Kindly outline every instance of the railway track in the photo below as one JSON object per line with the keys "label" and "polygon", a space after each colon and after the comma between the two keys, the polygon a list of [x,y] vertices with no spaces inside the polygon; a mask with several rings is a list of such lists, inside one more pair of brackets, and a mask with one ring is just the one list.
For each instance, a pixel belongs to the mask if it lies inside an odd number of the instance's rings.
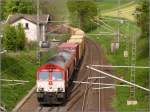
{"label": "railway track", "polygon": [[[103,110],[100,108],[108,108],[108,106],[104,106],[107,104],[105,104],[99,107],[100,102],[106,102],[104,101],[105,99],[106,101],[107,97],[105,92],[101,92],[99,95],[99,91],[96,91],[92,90],[92,87],[94,87],[90,85],[75,84],[73,88],[71,90],[70,96],[65,104],[60,106],[57,105],[53,105],[49,107],[43,107],[39,106],[37,101],[36,98],[36,93],[32,94],[32,95],[22,106],[18,111],[19,112],[84,112],[91,111],[98,112],[99,110]],[[97,76],[97,73],[94,73],[86,68],[87,65],[92,64],[100,64],[102,59],[100,58],[102,57],[100,53],[101,52],[99,46],[94,42],[90,40],[86,40],[86,48],[85,55],[83,59],[82,65],[80,67],[79,71],[78,71],[76,80],[84,81],[90,81],[95,82],[99,81],[97,79],[91,80],[91,79],[89,80],[88,77]],[[99,98],[101,97],[106,97],[102,99]],[[87,86],[87,88],[85,91],[85,87]],[[108,103],[110,104],[110,99]],[[101,100],[99,102],[98,98],[99,99]],[[108,95],[110,95],[109,93]],[[106,110],[105,112],[107,112]]]}

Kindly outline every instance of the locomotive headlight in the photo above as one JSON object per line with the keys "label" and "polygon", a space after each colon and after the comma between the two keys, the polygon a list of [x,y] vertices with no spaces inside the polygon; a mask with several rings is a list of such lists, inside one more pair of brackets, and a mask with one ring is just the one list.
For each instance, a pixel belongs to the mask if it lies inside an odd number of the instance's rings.
{"label": "locomotive headlight", "polygon": [[62,92],[63,90],[63,88],[58,88],[58,90],[57,88],[58,92]]}
{"label": "locomotive headlight", "polygon": [[40,92],[44,91],[44,88],[40,88],[38,89]]}

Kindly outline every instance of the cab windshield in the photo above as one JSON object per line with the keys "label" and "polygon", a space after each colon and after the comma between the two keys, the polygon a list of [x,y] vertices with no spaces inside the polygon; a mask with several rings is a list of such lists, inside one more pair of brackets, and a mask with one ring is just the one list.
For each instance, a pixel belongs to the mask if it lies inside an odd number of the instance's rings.
{"label": "cab windshield", "polygon": [[52,80],[62,80],[63,79],[63,75],[62,72],[52,72]]}
{"label": "cab windshield", "polygon": [[43,71],[45,72],[40,72],[39,75],[39,80],[49,80],[49,72]]}

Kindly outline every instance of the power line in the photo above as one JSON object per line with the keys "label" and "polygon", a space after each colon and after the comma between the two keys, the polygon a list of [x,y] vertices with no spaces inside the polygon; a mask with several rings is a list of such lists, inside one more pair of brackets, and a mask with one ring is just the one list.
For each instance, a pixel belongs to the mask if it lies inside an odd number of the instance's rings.
{"label": "power line", "polygon": [[73,81],[74,83],[81,84],[86,84],[93,85],[97,85],[110,86],[117,86],[120,87],[118,86],[123,87],[130,87],[130,85],[121,85],[115,84],[103,83],[98,83],[90,82],[78,81]]}
{"label": "power line", "polygon": [[36,56],[37,62],[40,66],[40,48],[39,44],[40,38],[40,31],[39,26],[40,28],[39,23],[40,25],[39,20],[39,14],[40,16],[39,11],[39,0],[37,0],[37,45]]}
{"label": "power line", "polygon": [[13,82],[18,82],[25,83],[23,82],[28,82],[30,81],[20,80],[16,80],[4,79],[0,79],[0,81]]}
{"label": "power line", "polygon": [[[150,34],[149,36],[149,67],[150,65]],[[149,90],[150,88],[150,68],[149,70]],[[149,93],[149,112],[150,110],[150,91]],[[149,17],[150,15],[150,7],[149,8]],[[149,25],[149,33],[150,31],[150,24]],[[150,1],[148,1],[149,5],[150,6]],[[149,22],[150,23],[150,19]]]}
{"label": "power line", "polygon": [[120,81],[128,84],[132,86],[134,86],[143,90],[150,92],[150,89],[148,89],[146,88],[131,82],[125,80],[117,77],[111,74],[105,72],[97,69],[91,66],[87,66],[87,68],[88,68],[95,71],[99,73],[101,73],[112,78]]}
{"label": "power line", "polygon": [[124,66],[120,65],[116,66],[108,65],[90,65],[94,67],[98,67],[111,68],[131,68],[144,69],[149,69],[150,67],[148,66],[131,66],[133,65],[129,66]]}

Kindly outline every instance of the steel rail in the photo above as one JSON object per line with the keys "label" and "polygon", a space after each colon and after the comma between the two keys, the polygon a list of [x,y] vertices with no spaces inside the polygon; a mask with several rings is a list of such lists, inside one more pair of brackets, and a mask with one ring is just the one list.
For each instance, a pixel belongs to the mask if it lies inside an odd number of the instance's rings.
{"label": "steel rail", "polygon": [[[86,99],[88,99],[88,95],[87,97],[89,89],[89,85],[87,84],[85,88],[85,90],[83,94],[82,109],[81,107],[82,111],[83,112],[84,112],[85,108],[86,103],[85,105],[86,102]],[[89,57],[90,59],[90,63],[93,63],[93,56],[91,50],[92,52],[92,48],[90,47],[89,46],[90,52],[89,51],[90,55]],[[91,76],[91,69],[88,74],[88,77]],[[87,77],[87,82],[89,80]]]}

